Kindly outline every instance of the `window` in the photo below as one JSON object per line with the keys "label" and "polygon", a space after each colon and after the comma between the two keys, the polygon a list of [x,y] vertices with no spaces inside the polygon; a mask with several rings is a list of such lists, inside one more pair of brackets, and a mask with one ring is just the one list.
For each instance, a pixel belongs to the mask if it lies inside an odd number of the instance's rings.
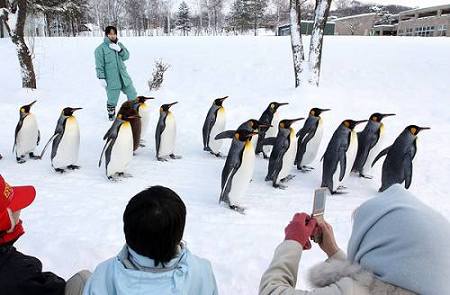
{"label": "window", "polygon": [[437,26],[437,35],[435,36],[445,36],[447,35],[447,31],[448,27],[447,25],[439,25],[441,26]]}
{"label": "window", "polygon": [[433,26],[423,26],[421,27],[416,27],[415,29],[414,36],[431,37],[435,34],[434,33],[435,27]]}

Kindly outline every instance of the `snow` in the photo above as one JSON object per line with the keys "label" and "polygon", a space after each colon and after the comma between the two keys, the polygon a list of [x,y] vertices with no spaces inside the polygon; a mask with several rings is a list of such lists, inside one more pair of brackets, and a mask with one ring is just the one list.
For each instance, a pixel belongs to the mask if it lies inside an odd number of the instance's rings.
{"label": "snow", "polygon": [[[127,171],[135,176],[118,183],[107,182],[104,168],[98,168],[97,164],[103,144],[101,139],[110,125],[106,118],[106,98],[95,77],[93,52],[101,38],[58,38],[36,39],[36,66],[39,90],[30,93],[21,89],[20,70],[13,45],[9,39],[0,40],[0,108],[2,115],[0,133],[0,150],[4,157],[0,162],[0,172],[11,184],[35,184],[38,193],[34,204],[22,212],[26,233],[16,244],[22,252],[40,257],[46,270],[53,271],[67,278],[80,269],[92,269],[100,262],[118,253],[123,243],[122,214],[129,198],[147,186],[158,184],[169,186],[179,193],[186,203],[188,212],[185,239],[192,252],[209,259],[212,263],[221,294],[256,294],[260,278],[270,261],[275,248],[284,236],[284,228],[294,213],[300,211],[311,212],[313,190],[321,184],[321,164],[318,159],[312,164],[316,169],[308,175],[292,171],[296,176],[284,191],[272,188],[264,179],[268,162],[257,157],[253,179],[242,202],[248,208],[246,216],[218,206],[220,190],[220,174],[225,161],[202,151],[202,124],[213,99],[230,95],[224,104],[227,114],[227,127],[231,128],[250,118],[258,118],[271,100],[290,101],[290,107],[280,109],[280,115],[288,119],[306,115],[311,107],[332,108],[324,115],[324,135],[318,157],[322,155],[333,132],[343,119],[367,119],[372,112],[395,112],[397,116],[385,119],[386,142],[390,143],[409,124],[432,127],[420,134],[411,191],[428,204],[449,218],[450,214],[449,188],[450,154],[450,114],[448,110],[449,98],[450,38],[426,38],[325,36],[320,87],[294,89],[290,37],[188,37],[122,38],[131,53],[127,66],[140,94],[148,95],[147,85],[155,60],[161,58],[172,66],[167,72],[161,90],[151,94],[158,99],[149,101],[152,113],[148,133],[144,136],[148,146],[138,151]],[[82,169],[61,176],[52,171],[48,154],[43,161],[29,161],[22,165],[16,164],[10,151],[20,105],[39,99],[33,108],[45,143],[52,134],[61,109],[67,106],[84,108],[76,115],[80,125],[81,138],[79,163]],[[376,194],[380,184],[381,161],[370,174],[376,177],[372,180],[350,177],[345,181],[349,194],[329,197],[325,217],[333,225],[338,243],[345,250],[351,231],[351,215],[355,208]],[[155,160],[154,133],[160,104],[179,100],[173,112],[178,124],[176,153],[182,155],[183,159],[161,163]],[[306,269],[324,259],[324,255],[316,244],[312,250],[304,253],[300,266],[299,287],[306,287]],[[227,152],[230,141],[225,141],[223,152]],[[302,123],[294,124],[297,131]]]}

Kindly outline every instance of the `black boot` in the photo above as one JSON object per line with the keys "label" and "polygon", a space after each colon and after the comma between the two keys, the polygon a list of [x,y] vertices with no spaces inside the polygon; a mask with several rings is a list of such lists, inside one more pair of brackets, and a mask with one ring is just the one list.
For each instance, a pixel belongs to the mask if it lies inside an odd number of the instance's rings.
{"label": "black boot", "polygon": [[107,105],[107,109],[108,115],[109,120],[112,121],[115,119],[115,106],[109,105]]}

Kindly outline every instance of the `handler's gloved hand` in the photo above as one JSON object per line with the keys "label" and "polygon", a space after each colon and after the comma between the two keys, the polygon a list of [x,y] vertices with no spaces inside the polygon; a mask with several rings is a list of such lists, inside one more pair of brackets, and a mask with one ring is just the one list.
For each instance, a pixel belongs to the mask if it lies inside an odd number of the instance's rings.
{"label": "handler's gloved hand", "polygon": [[107,83],[105,79],[99,79],[99,83],[102,88],[106,88],[107,87]]}
{"label": "handler's gloved hand", "polygon": [[122,49],[118,44],[114,43],[110,43],[109,46],[110,48],[118,52],[120,52]]}
{"label": "handler's gloved hand", "polygon": [[292,220],[289,224],[285,229],[285,240],[293,240],[299,242],[302,246],[304,250],[310,249],[311,247],[310,238],[317,224],[316,220],[305,213],[296,213]]}

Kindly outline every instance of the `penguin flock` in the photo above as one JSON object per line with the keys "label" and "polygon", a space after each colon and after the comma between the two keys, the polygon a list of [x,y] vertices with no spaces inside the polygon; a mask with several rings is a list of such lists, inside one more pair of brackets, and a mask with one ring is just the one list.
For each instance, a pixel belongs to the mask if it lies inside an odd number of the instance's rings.
{"label": "penguin flock", "polygon": [[[222,172],[219,202],[237,212],[244,213],[246,209],[240,204],[249,184],[252,180],[256,158],[260,153],[264,159],[268,159],[268,166],[265,181],[270,182],[274,188],[287,189],[286,183],[295,177],[290,173],[295,166],[300,171],[306,173],[314,169],[310,165],[317,157],[323,135],[323,123],[322,114],[331,109],[312,108],[301,129],[296,132],[292,125],[306,118],[280,119],[278,109],[289,103],[270,102],[258,120],[250,119],[242,123],[234,130],[226,130],[226,112],[223,104],[228,95],[214,100],[207,114],[202,128],[203,150],[216,157],[224,157],[220,151],[224,139],[232,139]],[[352,173],[366,179],[373,178],[368,173],[378,160],[385,156],[382,168],[381,193],[395,183],[405,183],[406,189],[410,187],[412,180],[413,161],[417,150],[417,137],[420,132],[431,128],[412,125],[407,126],[390,146],[385,147],[383,118],[396,115],[392,113],[374,113],[366,120],[357,120],[345,119],[337,128],[330,139],[322,158],[322,179],[320,187],[327,187],[332,194],[345,193],[344,180]],[[77,107],[66,107],[61,112],[53,135],[47,142],[40,155],[35,155],[36,149],[40,142],[40,133],[36,117],[31,110],[36,101],[19,108],[19,119],[15,131],[13,151],[19,164],[26,162],[27,157],[31,159],[42,159],[48,147],[52,142],[51,163],[54,170],[60,173],[81,168],[77,165],[80,143],[80,129],[74,113],[82,109]],[[99,168],[104,163],[106,177],[112,181],[132,176],[125,172],[135,152],[140,147],[145,147],[145,142],[140,136],[148,130],[150,118],[148,100],[153,100],[153,97],[138,96],[136,99],[124,102],[111,126],[102,139],[105,141],[98,164]],[[155,133],[155,156],[158,161],[179,160],[181,156],[175,154],[176,134],[176,122],[172,109],[178,102],[160,105],[160,114]],[[355,131],[356,126],[366,122],[364,129],[359,132]]]}

